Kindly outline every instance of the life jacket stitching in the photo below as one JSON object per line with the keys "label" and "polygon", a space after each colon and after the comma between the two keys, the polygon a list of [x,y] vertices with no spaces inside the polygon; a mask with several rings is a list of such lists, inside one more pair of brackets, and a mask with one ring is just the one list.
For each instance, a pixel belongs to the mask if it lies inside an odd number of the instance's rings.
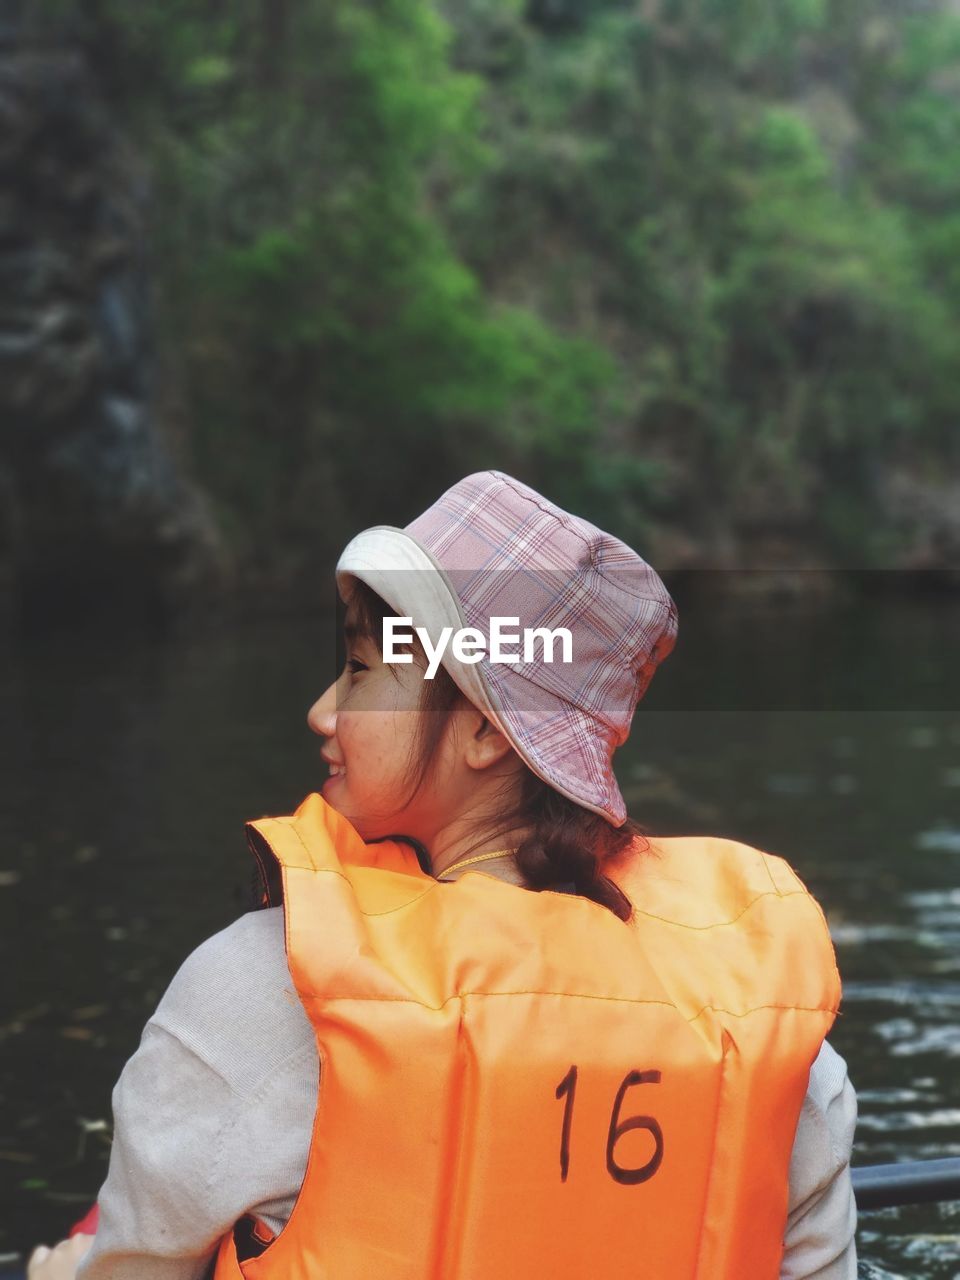
{"label": "life jacket stitching", "polygon": [[703,932],[716,928],[727,927],[736,923],[758,902],[765,898],[773,897],[781,899],[793,896],[810,897],[809,893],[805,890],[795,890],[785,894],[774,891],[765,891],[759,894],[747,904],[743,908],[737,915],[727,920],[720,921],[707,925],[692,925],[650,912],[646,912],[635,906],[636,912],[649,918],[680,928]]}
{"label": "life jacket stitching", "polygon": [[[758,851],[763,865],[766,871],[772,887],[778,897],[785,896],[789,896],[789,894],[783,894],[778,888],[772,872],[768,858],[763,851]],[[792,893],[800,892],[806,890],[793,890]]]}
{"label": "life jacket stitching", "polygon": [[[298,828],[291,820],[274,819],[274,821],[282,822],[295,834],[297,839],[307,856],[309,865],[304,867],[293,866],[289,869],[310,871],[316,874],[328,874],[336,876],[344,881],[355,891],[355,887],[349,876],[342,871],[335,868],[317,866],[310,849]],[[427,886],[414,898],[381,912],[368,912],[360,908],[361,914],[367,917],[376,917],[388,915],[412,905],[419,901],[437,887],[437,881]]]}
{"label": "life jacket stitching", "polygon": [[[636,914],[676,927],[701,932],[734,924],[758,902],[767,897],[774,897],[779,900],[794,896],[812,898],[808,890],[803,887],[783,893],[777,889],[767,862],[763,857],[763,865],[771,881],[772,889],[759,894],[742,908],[736,916],[707,925],[693,925],[645,911],[633,904]],[[309,860],[309,867],[299,869],[338,876],[355,889],[352,880],[341,871],[335,868],[317,866],[308,847],[296,825],[289,820],[286,824],[295,833]],[[417,903],[437,888],[439,881],[435,881],[414,898],[382,911],[368,911],[360,908],[361,914],[368,918],[377,918],[395,913]],[[570,898],[572,895],[557,895]]]}
{"label": "life jacket stitching", "polygon": [[[707,925],[692,925],[650,912],[644,911],[633,903],[636,913],[671,926],[701,932],[732,925],[741,919],[743,915],[764,898],[774,897],[780,900],[794,896],[810,898],[809,892],[805,889],[793,890],[787,893],[780,893],[775,890],[761,892],[753,899],[734,917]],[[437,888],[438,882],[427,887],[415,897],[394,907],[379,911],[365,910],[361,905],[360,912],[365,918],[377,918],[397,912],[415,904]],[[318,874],[330,874],[342,879],[355,889],[352,880],[342,872],[334,868],[313,866],[309,868],[298,868],[304,870],[311,870]],[[557,895],[574,900],[570,895]]]}
{"label": "life jacket stitching", "polygon": [[724,1029],[722,1037],[722,1050],[720,1069],[720,1077],[711,1143],[711,1155],[706,1189],[700,1215],[700,1229],[698,1239],[697,1254],[693,1276],[693,1280],[699,1280],[703,1256],[704,1240],[712,1190],[717,1173],[717,1137],[719,1130],[721,1110],[724,1102],[724,1088],[727,1079],[728,1051],[730,1040],[729,1033]]}
{"label": "life jacket stitching", "polygon": [[[394,1003],[412,1004],[416,1006],[438,1012],[453,1000],[477,996],[516,996],[520,995],[557,996],[575,999],[599,1000],[611,1002],[658,1006],[679,1011],[678,1006],[668,1001],[622,996],[606,996],[589,993],[526,989],[505,991],[484,991],[476,990],[459,992],[445,999],[440,1005],[431,1005],[414,997],[394,996],[376,996],[321,993],[310,991],[304,993],[306,997],[327,1002]],[[771,1003],[752,1007],[739,1012],[710,1004],[702,1006],[693,1016],[683,1019],[689,1023],[697,1020],[704,1012],[710,1011],[738,1018],[745,1017],[759,1011],[776,1009],[800,1013],[836,1013],[836,1005],[803,1006]]]}

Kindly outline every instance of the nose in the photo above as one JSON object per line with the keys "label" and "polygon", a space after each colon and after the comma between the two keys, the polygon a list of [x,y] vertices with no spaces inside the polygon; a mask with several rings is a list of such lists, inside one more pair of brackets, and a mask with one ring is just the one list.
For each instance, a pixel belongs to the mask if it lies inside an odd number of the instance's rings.
{"label": "nose", "polygon": [[336,732],[337,683],[335,680],[325,691],[317,701],[313,704],[308,712],[307,719],[308,725],[313,732],[323,737],[332,737]]}

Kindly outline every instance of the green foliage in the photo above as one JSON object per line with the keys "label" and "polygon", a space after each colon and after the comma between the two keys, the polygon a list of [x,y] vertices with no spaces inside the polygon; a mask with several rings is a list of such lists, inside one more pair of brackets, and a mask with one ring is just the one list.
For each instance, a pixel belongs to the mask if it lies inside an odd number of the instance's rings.
{"label": "green foliage", "polygon": [[168,0],[35,0],[36,8],[71,15],[110,94],[149,151],[157,206],[153,232],[164,338],[177,357],[193,458],[241,552],[269,571],[271,547],[313,560],[318,505],[330,523],[331,546],[357,526],[430,501],[439,486],[476,465],[510,468],[628,537],[642,538],[654,516],[695,531],[716,528],[716,514],[797,525],[840,555],[870,563],[891,547],[875,497],[878,465],[890,457],[957,458],[960,405],[960,18],[934,9],[905,18],[892,0],[237,0],[229,5]]}
{"label": "green foliage", "polygon": [[790,62],[798,51],[797,43],[806,34],[815,32],[824,26],[827,16],[827,0],[780,0],[773,4],[766,0],[742,0],[732,4],[727,0],[706,0],[705,4],[693,1],[680,6],[686,21],[697,26],[722,41],[732,66],[740,70],[768,63]]}
{"label": "green foliage", "polygon": [[[800,525],[843,556],[867,562],[881,544],[870,529],[885,518],[875,499],[879,460],[956,450],[955,421],[960,407],[956,199],[960,80],[956,19],[934,14],[903,21],[881,0],[845,1],[769,5],[745,0],[653,0],[643,5],[606,13],[561,42],[528,40],[489,99],[495,163],[454,205],[460,241],[492,289],[510,291],[515,274],[539,280],[540,309],[557,321],[548,286],[557,256],[579,252],[584,335],[604,334],[620,352],[635,447],[642,457],[682,459],[687,479],[673,488],[676,516],[695,528],[720,495],[732,523],[740,510]],[[467,66],[484,63],[477,17],[487,6],[460,0],[453,11],[472,36],[458,51]],[[508,227],[506,244],[485,229]]]}

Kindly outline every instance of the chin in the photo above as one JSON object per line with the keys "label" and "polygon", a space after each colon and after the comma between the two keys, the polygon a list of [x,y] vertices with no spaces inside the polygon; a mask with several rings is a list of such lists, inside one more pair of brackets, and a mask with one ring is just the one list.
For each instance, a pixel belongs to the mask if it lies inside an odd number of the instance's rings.
{"label": "chin", "polygon": [[321,792],[326,803],[348,821],[365,841],[370,839],[367,826],[362,817],[357,816],[353,813],[348,799],[339,793],[340,787],[330,787],[325,784]]}
{"label": "chin", "polygon": [[328,805],[340,814],[350,823],[365,842],[382,838],[404,831],[404,814],[393,815],[385,818],[381,817],[368,818],[356,813],[348,796],[344,795],[344,788],[339,778],[327,779],[322,788],[321,794]]}
{"label": "chin", "polygon": [[348,807],[342,794],[342,785],[339,778],[334,777],[326,780],[320,788],[320,793],[328,805],[342,815],[349,818]]}

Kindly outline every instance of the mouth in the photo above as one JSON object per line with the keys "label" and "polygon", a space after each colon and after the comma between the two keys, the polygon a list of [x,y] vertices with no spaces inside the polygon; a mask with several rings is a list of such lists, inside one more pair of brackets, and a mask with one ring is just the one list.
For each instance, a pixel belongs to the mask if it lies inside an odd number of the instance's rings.
{"label": "mouth", "polygon": [[323,785],[324,788],[346,777],[346,766],[342,764],[326,761],[329,767],[329,775]]}
{"label": "mouth", "polygon": [[321,751],[321,759],[328,765],[329,771],[329,778],[331,779],[345,775],[346,771],[346,765],[331,758],[325,751]]}

